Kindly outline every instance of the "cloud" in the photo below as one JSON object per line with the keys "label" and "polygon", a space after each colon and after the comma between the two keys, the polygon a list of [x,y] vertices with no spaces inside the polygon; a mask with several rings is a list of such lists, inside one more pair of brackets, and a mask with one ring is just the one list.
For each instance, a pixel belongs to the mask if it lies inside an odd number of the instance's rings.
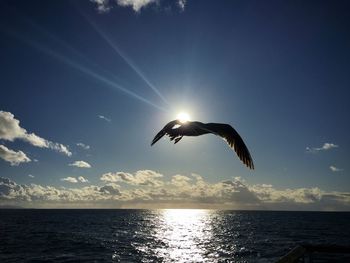
{"label": "cloud", "polygon": [[52,142],[48,141],[46,141],[46,145],[45,148],[49,148],[61,153],[62,153],[70,157],[73,154],[69,151],[68,147],[62,144]]}
{"label": "cloud", "polygon": [[178,2],[177,2],[179,7],[181,11],[184,11],[185,9],[186,4],[187,0],[178,0]]}
{"label": "cloud", "polygon": [[173,186],[184,188],[188,188],[190,185],[190,181],[191,183],[192,179],[186,176],[180,175],[174,175],[171,180],[170,184],[175,185]]}
{"label": "cloud", "polygon": [[[16,203],[24,206],[47,207],[71,207],[69,206],[82,207],[82,205],[87,204],[89,208],[93,205],[97,206],[106,202],[111,202],[113,203],[120,198],[119,186],[115,184],[107,184],[101,187],[97,186],[89,186],[78,188],[70,188],[36,185],[38,184],[21,185],[16,183],[8,178],[0,177],[0,200],[3,205]],[[73,181],[75,180],[67,179]]]}
{"label": "cloud", "polygon": [[97,9],[99,13],[105,13],[110,11],[111,7],[109,3],[109,0],[89,0],[92,2],[96,4],[97,5]]}
{"label": "cloud", "polygon": [[76,161],[70,164],[69,165],[69,166],[73,166],[81,168],[91,168],[91,165],[88,163],[84,161]]}
{"label": "cloud", "polygon": [[338,168],[335,166],[332,165],[329,167],[332,172],[339,172],[344,170],[339,168]]}
{"label": "cloud", "polygon": [[61,181],[64,181],[72,183],[78,183],[78,179],[74,177],[65,177],[67,178],[62,178]]}
{"label": "cloud", "polygon": [[25,153],[21,151],[16,151],[12,150],[3,145],[0,145],[0,158],[1,158],[7,162],[9,162],[11,166],[16,166],[22,163],[30,162],[32,160],[28,157],[27,157]]}
{"label": "cloud", "polygon": [[101,193],[113,196],[120,196],[121,194],[119,190],[120,186],[116,184],[110,183],[111,184],[107,184],[99,188],[99,192],[101,192]]}
{"label": "cloud", "polygon": [[88,183],[89,181],[85,178],[82,176],[78,176],[80,177],[75,178],[77,177],[70,177],[62,178],[61,181],[64,181],[72,183],[77,183],[79,182],[84,183]]}
{"label": "cloud", "polygon": [[89,150],[90,148],[90,146],[80,142],[75,144],[85,150]]}
{"label": "cloud", "polygon": [[79,176],[78,179],[80,182],[85,183],[90,182],[82,176]]}
{"label": "cloud", "polygon": [[157,187],[162,185],[164,183],[157,178],[164,176],[156,172],[149,170],[140,170],[135,173],[135,175],[128,173],[123,172],[109,173],[103,174],[100,179],[101,181],[108,182],[121,182],[132,185],[149,186]]}
{"label": "cloud", "polygon": [[254,192],[258,199],[266,203],[281,203],[308,204],[317,202],[321,200],[324,193],[325,192],[316,187],[308,188],[287,189],[279,190],[274,188],[270,185],[254,185],[250,187],[250,191]]}
{"label": "cloud", "polygon": [[321,151],[326,151],[334,148],[338,148],[339,146],[333,143],[324,143],[322,147],[317,147],[309,148],[311,147],[306,147],[306,151],[312,153],[318,152]]}
{"label": "cloud", "polygon": [[124,6],[124,7],[128,6],[132,7],[135,12],[139,12],[141,9],[142,8],[152,3],[156,3],[158,1],[154,0],[117,0],[117,4],[120,6]]}
{"label": "cloud", "polygon": [[[160,5],[160,0],[113,0],[89,0],[94,3],[95,3],[97,7],[97,11],[100,13],[106,13],[110,11],[115,3],[117,6],[126,7],[130,7],[137,13],[138,13],[144,8],[149,5],[154,4]],[[176,0],[176,6],[182,11],[184,11],[186,4],[187,0]],[[171,8],[171,6],[167,6],[164,10]]]}
{"label": "cloud", "polygon": [[[188,176],[177,174],[166,180],[163,175],[151,170],[142,170],[133,174],[122,172],[111,173],[102,175],[104,185],[93,185],[72,188],[45,186],[35,184],[21,185],[7,178],[0,177],[0,202],[5,205],[20,205],[26,207],[97,207],[152,208],[181,208],[253,209],[276,210],[343,210],[350,211],[350,192],[325,191],[317,187],[286,189],[278,189],[269,184],[258,184],[250,185],[240,178],[213,183],[207,182],[202,176],[195,174]],[[86,182],[84,177],[67,177],[60,180],[73,183]],[[115,182],[126,183],[127,185],[123,187]],[[153,180],[160,181],[155,184]]]}
{"label": "cloud", "polygon": [[102,119],[108,122],[112,122],[110,121],[112,120],[102,115],[98,115],[98,118]]}
{"label": "cloud", "polygon": [[18,139],[25,141],[29,143],[34,146],[42,148],[48,148],[62,153],[70,157],[72,154],[65,145],[53,142],[40,137],[33,133],[28,133],[26,129],[20,127],[20,121],[16,119],[12,113],[3,111],[0,111],[0,139],[11,141]]}
{"label": "cloud", "polygon": [[328,150],[333,148],[337,148],[339,146],[332,143],[324,143],[324,145],[320,148],[323,150]]}
{"label": "cloud", "polygon": [[30,174],[28,174],[28,177],[32,178],[36,177],[34,175]]}

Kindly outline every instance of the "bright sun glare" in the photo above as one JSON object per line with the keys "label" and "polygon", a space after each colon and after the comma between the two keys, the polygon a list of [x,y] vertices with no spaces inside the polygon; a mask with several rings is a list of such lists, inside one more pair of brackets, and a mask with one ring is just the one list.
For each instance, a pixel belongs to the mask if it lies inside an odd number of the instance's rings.
{"label": "bright sun glare", "polygon": [[180,112],[177,116],[176,118],[182,123],[185,123],[189,121],[190,119],[190,117],[188,113],[184,112]]}

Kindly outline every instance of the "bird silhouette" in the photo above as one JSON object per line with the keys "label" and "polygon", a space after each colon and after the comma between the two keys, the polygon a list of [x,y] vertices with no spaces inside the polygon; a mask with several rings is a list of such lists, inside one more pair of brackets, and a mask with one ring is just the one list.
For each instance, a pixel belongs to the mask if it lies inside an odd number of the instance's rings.
{"label": "bird silhouette", "polygon": [[234,149],[240,160],[250,169],[254,169],[254,164],[248,149],[245,144],[243,140],[236,130],[232,126],[228,124],[216,123],[204,123],[196,121],[192,121],[182,122],[178,120],[174,120],[166,124],[163,129],[159,132],[157,134],[152,141],[151,146],[153,145],[165,135],[169,136],[171,141],[174,141],[174,144],[178,143],[184,136],[198,136],[210,133],[214,134],[223,138],[227,142],[230,147]]}

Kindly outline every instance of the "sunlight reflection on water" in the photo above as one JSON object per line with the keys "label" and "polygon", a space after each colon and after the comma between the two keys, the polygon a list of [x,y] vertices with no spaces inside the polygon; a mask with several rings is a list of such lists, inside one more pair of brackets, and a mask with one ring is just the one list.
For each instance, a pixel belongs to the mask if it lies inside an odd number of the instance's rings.
{"label": "sunlight reflection on water", "polygon": [[170,209],[161,211],[160,220],[155,237],[164,243],[164,248],[157,248],[157,254],[161,256],[165,260],[177,262],[206,262],[206,252],[204,244],[211,238],[212,231],[210,221],[210,212],[206,210],[184,209]]}
{"label": "sunlight reflection on water", "polygon": [[[221,213],[215,210],[183,209],[167,209],[163,210],[144,211],[135,219],[127,222],[132,225],[136,224],[131,244],[135,252],[126,248],[131,257],[140,262],[245,262],[236,260],[241,257],[242,253],[246,254],[246,248],[239,243],[239,232],[244,233],[245,231],[238,231],[241,225],[240,218],[235,212],[225,216]],[[120,246],[116,253],[123,256],[123,250]],[[122,238],[123,234],[118,238]]]}

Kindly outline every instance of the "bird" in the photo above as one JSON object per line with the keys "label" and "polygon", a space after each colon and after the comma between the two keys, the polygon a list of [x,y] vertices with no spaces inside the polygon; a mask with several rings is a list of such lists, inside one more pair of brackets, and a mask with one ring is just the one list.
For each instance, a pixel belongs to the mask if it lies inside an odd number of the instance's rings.
{"label": "bird", "polygon": [[166,124],[162,130],[158,132],[152,141],[150,146],[152,146],[165,135],[169,136],[171,141],[174,141],[174,144],[178,143],[184,136],[198,136],[211,133],[218,136],[222,137],[228,144],[234,150],[241,161],[250,169],[254,170],[254,165],[253,160],[248,149],[240,135],[238,133],[231,125],[223,123],[204,123],[197,121],[189,121],[183,122],[179,120],[173,120]]}

